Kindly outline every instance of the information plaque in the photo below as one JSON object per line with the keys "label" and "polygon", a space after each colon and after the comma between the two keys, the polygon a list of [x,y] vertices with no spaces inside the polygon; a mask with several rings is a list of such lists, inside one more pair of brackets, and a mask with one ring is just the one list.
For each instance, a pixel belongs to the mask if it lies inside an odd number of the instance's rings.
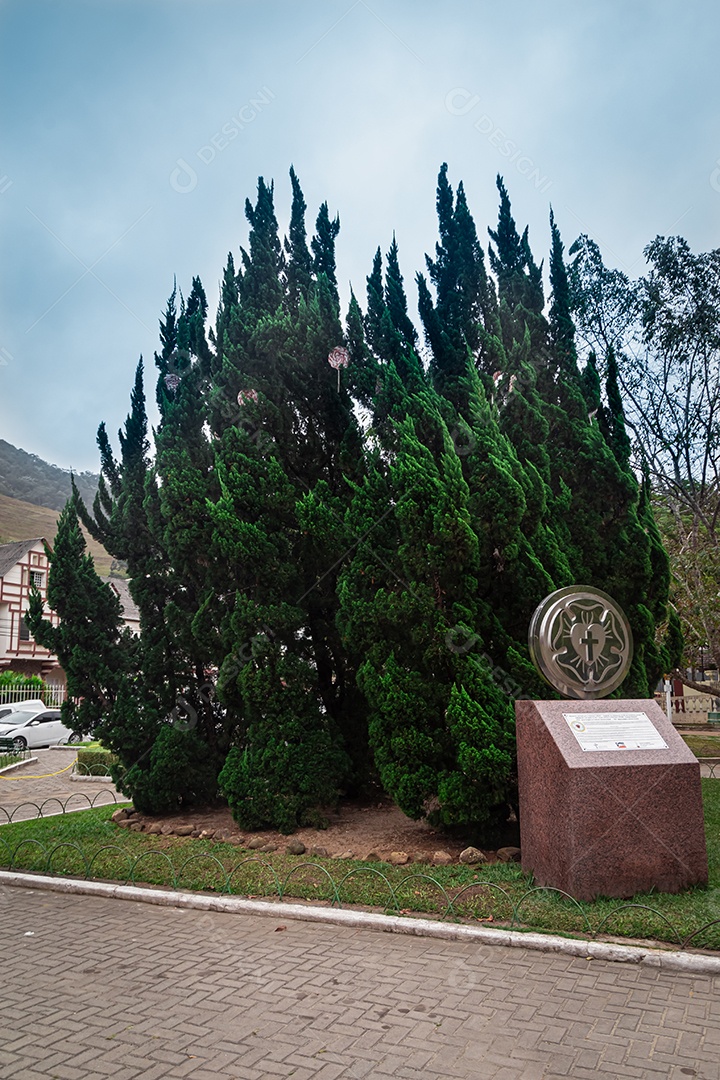
{"label": "information plaque", "polygon": [[668,745],[646,714],[642,712],[623,712],[589,713],[563,713],[564,717],[583,751],[619,751],[668,749]]}

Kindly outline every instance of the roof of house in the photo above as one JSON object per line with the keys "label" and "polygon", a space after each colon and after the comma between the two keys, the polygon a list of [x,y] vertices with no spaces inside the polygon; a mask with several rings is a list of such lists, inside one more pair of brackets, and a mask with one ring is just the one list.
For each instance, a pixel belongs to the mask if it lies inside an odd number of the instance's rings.
{"label": "roof of house", "polygon": [[43,538],[33,538],[35,539],[24,540],[6,544],[0,545],[0,578],[4,577],[29,550],[35,545],[44,542]]}
{"label": "roof of house", "polygon": [[131,595],[129,588],[129,583],[127,579],[115,577],[102,577],[102,580],[111,586],[117,594],[120,600],[123,616],[126,620],[133,621],[139,621],[140,617],[140,612]]}

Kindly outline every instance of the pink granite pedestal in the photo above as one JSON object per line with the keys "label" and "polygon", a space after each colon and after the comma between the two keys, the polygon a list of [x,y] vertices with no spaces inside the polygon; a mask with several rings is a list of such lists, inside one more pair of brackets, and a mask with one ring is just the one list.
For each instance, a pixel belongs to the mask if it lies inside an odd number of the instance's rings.
{"label": "pink granite pedestal", "polygon": [[[699,764],[655,701],[644,700],[518,701],[516,705],[522,868],[533,874],[537,885],[559,888],[582,901],[598,896],[629,897],[640,891],[676,892],[689,886],[707,883],[708,875]],[[584,751],[563,714],[644,712],[667,744],[667,749]]]}

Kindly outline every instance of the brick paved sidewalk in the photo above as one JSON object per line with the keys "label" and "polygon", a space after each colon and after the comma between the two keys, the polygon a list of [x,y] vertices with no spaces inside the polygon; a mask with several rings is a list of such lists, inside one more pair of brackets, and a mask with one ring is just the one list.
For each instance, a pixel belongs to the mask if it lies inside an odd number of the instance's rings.
{"label": "brick paved sidewalk", "polygon": [[[85,795],[91,800],[97,799],[94,805],[102,805],[114,801],[112,797],[116,790],[110,779],[104,782],[76,780],[70,781],[70,768],[76,756],[71,750],[33,750],[31,754],[39,759],[9,773],[0,775],[0,807],[13,816],[13,820],[21,820],[37,816],[37,811],[32,804],[39,806],[45,803],[44,814],[52,814],[61,811],[61,803],[67,803],[68,809],[87,807],[88,802],[81,796]],[[7,821],[6,814],[0,811],[0,825]],[[41,775],[43,779],[33,779]],[[125,799],[118,794],[117,799]],[[59,775],[43,776],[55,773]],[[73,796],[72,802],[66,802]]]}
{"label": "brick paved sidewalk", "polygon": [[720,977],[671,975],[646,968],[498,947],[485,947],[248,916],[160,908],[121,901],[6,888],[0,894],[3,958],[0,983],[0,1075],[5,1080],[166,1080],[234,1080],[380,1078],[443,1080],[590,1080],[594,1077],[720,1080]]}

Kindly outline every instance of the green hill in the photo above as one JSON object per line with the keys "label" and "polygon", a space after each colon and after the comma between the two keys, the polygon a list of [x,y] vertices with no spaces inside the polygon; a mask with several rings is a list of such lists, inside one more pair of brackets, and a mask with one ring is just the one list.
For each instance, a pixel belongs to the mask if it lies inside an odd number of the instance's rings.
{"label": "green hill", "polygon": [[[39,506],[0,494],[0,543],[43,537],[52,544],[56,533],[59,511],[48,507]],[[102,546],[86,534],[88,549],[93,556],[98,573],[105,575],[110,574],[112,559]]]}

